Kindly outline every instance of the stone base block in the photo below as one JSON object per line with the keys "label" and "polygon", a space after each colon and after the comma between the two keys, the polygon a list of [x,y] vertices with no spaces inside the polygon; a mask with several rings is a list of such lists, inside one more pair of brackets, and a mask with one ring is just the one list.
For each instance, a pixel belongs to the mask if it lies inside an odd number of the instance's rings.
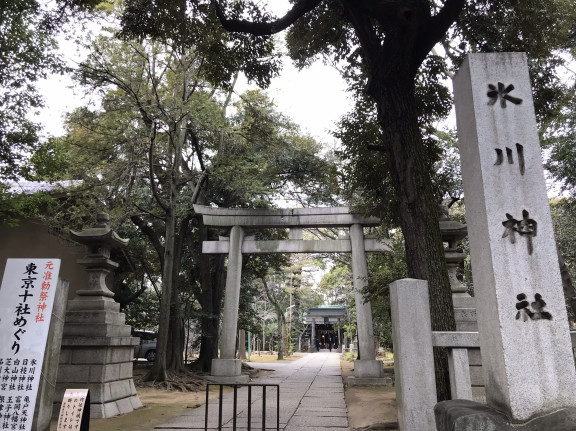
{"label": "stone base block", "polygon": [[472,386],[472,389],[473,401],[477,402],[481,404],[486,404],[486,394],[485,387],[483,386],[478,387]]}
{"label": "stone base block", "polygon": [[53,413],[54,417],[58,415],[65,390],[71,388],[80,388],[89,389],[91,398],[90,418],[107,418],[123,414],[129,413],[143,406],[136,392],[132,379],[126,381],[107,383],[102,385],[92,384],[58,384],[55,393]]}
{"label": "stone base block", "polygon": [[379,378],[383,377],[383,365],[382,361],[378,360],[364,360],[360,359],[354,361],[354,376],[357,378]]}
{"label": "stone base block", "polygon": [[108,347],[96,346],[91,346],[87,347],[83,346],[72,348],[63,345],[60,358],[60,364],[97,364],[101,365],[106,364],[132,364],[134,356],[134,348],[131,346],[112,346]]}
{"label": "stone base block", "polygon": [[91,404],[90,417],[92,419],[97,419],[108,418],[129,413],[136,409],[144,407],[137,396],[132,396],[134,397],[125,398],[102,404]]}
{"label": "stone base block", "polygon": [[66,314],[66,322],[69,323],[80,324],[104,323],[116,325],[125,325],[125,314],[123,313],[106,310],[96,310],[80,311],[76,311],[68,311]]}
{"label": "stone base block", "polygon": [[55,403],[60,403],[62,399],[66,389],[89,389],[90,391],[91,402],[95,404],[104,404],[137,395],[137,393],[132,379],[99,384],[97,383],[57,383],[55,391]]}
{"label": "stone base block", "polygon": [[393,380],[391,377],[373,378],[358,378],[350,375],[347,379],[348,386],[394,386]]}
{"label": "stone base block", "polygon": [[576,422],[576,407],[568,408],[535,418],[524,424],[514,424],[502,413],[483,404],[467,400],[453,400],[437,403],[434,409],[437,431],[540,431],[544,430],[557,431],[574,431]]}
{"label": "stone base block", "polygon": [[456,331],[463,332],[478,332],[478,327],[477,322],[468,322],[456,321]]}
{"label": "stone base block", "polygon": [[92,310],[90,311],[102,310],[115,312],[119,312],[120,308],[120,304],[116,302],[111,298],[107,297],[95,296],[85,296],[79,297],[78,295],[75,299],[68,301],[67,311],[85,311]]}
{"label": "stone base block", "polygon": [[241,360],[237,359],[213,359],[212,361],[211,376],[216,377],[233,377],[241,375]]}
{"label": "stone base block", "polygon": [[67,321],[64,330],[64,338],[84,336],[87,337],[130,337],[131,333],[131,327],[123,324],[119,325],[114,325],[105,323],[83,324],[68,324]]}
{"label": "stone base block", "polygon": [[465,295],[453,295],[452,300],[453,298],[453,306],[456,308],[476,308],[475,299],[475,298],[467,294],[463,294]]}
{"label": "stone base block", "polygon": [[209,380],[214,383],[221,384],[245,384],[249,383],[249,376],[247,375],[231,376],[213,376],[213,375],[208,377]]}

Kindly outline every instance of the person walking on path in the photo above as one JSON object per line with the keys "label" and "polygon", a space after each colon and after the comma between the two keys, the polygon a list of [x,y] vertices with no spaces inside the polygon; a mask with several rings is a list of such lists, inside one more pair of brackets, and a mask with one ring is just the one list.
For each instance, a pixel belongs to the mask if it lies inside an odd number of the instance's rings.
{"label": "person walking on path", "polygon": [[317,337],[315,340],[315,344],[316,350],[318,353],[320,349],[320,343]]}

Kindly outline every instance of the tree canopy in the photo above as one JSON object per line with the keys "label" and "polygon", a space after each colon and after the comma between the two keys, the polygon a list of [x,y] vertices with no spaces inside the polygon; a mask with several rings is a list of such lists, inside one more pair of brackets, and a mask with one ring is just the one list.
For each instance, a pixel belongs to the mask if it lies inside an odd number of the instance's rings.
{"label": "tree canopy", "polygon": [[136,290],[123,292],[129,298],[144,293],[143,278],[153,281],[149,274],[155,272],[161,297],[158,351],[151,378],[158,380],[167,379],[166,370],[179,372],[182,367],[182,315],[186,301],[197,301],[202,311],[205,339],[203,347],[212,344],[205,362],[210,363],[217,351],[218,322],[223,288],[223,257],[211,258],[200,253],[201,242],[211,236],[193,210],[193,203],[212,204],[229,207],[271,207],[277,199],[290,199],[309,204],[331,202],[336,188],[333,162],[321,156],[321,145],[301,133],[296,125],[278,112],[266,95],[259,91],[247,91],[234,104],[233,112],[228,114],[234,81],[217,85],[204,77],[206,57],[194,48],[149,39],[123,40],[101,34],[94,43],[88,58],[77,71],[77,78],[89,91],[100,95],[101,106],[78,108],[67,117],[68,133],[62,139],[48,143],[34,160],[28,175],[41,177],[60,167],[62,178],[82,179],[82,183],[55,215],[69,226],[71,219],[85,224],[98,207],[105,206],[120,231],[136,239],[132,244],[136,269],[130,283],[119,284],[123,289],[132,286]]}
{"label": "tree canopy", "polygon": [[[158,197],[179,182],[164,169],[170,165],[179,171],[185,161],[173,156],[184,142],[191,144],[192,161],[196,156],[196,172],[181,172],[188,188],[188,178],[202,186],[209,173],[194,140],[195,129],[190,130],[187,123],[209,111],[211,88],[231,89],[235,72],[240,70],[260,85],[266,86],[279,68],[270,36],[286,29],[290,55],[301,68],[319,56],[339,66],[354,92],[356,104],[352,112],[342,120],[337,136],[343,140],[347,176],[353,179],[350,195],[367,195],[374,204],[370,211],[397,221],[403,230],[408,277],[428,280],[431,295],[432,325],[434,330],[451,330],[455,328],[451,303],[451,295],[438,224],[439,184],[449,189],[454,187],[436,174],[442,154],[437,144],[441,137],[434,124],[446,115],[450,105],[446,79],[459,65],[466,53],[476,51],[526,51],[529,55],[538,118],[543,126],[554,126],[554,119],[569,112],[575,89],[561,79],[562,69],[572,57],[576,11],[568,0],[434,0],[430,1],[346,0],[293,0],[291,8],[284,17],[278,18],[267,12],[261,2],[228,0],[125,0],[120,15],[122,37],[140,42],[150,37],[161,43],[177,47],[178,58],[201,53],[201,60],[193,65],[206,88],[187,87],[195,89],[192,101],[203,109],[181,110],[182,106],[150,116],[142,109],[155,104],[154,98],[139,97],[135,109],[124,119],[142,122],[146,133],[133,143],[131,152],[119,159],[125,161],[136,154],[148,154],[151,196],[166,214],[173,209]],[[88,66],[83,76],[92,86],[115,85],[105,100],[111,113],[122,106],[123,98],[113,96],[124,92],[128,98],[138,94],[132,85],[149,78],[153,89],[158,90],[155,74],[134,76],[130,65],[126,71],[132,78],[127,81],[110,82],[106,70]],[[448,396],[447,372],[441,362],[442,352],[436,352],[440,400]],[[124,141],[98,142],[99,164],[106,166],[114,145],[123,145]],[[226,156],[234,154],[235,148],[233,143],[225,152],[215,150],[222,158],[213,167],[226,174]],[[95,6],[94,0],[74,0],[59,2],[75,10]],[[250,142],[257,139],[261,122],[257,121],[241,132],[251,134]],[[177,123],[160,127],[157,121],[166,115],[177,114]],[[269,158],[257,158],[266,164],[277,178],[284,175]],[[237,191],[253,190],[258,193],[257,185],[244,178]],[[117,171],[118,178],[126,179],[125,187],[132,187],[130,171]],[[101,120],[100,112],[86,112],[82,120]],[[170,164],[156,155],[164,147],[172,157]],[[248,164],[241,167],[245,177],[255,170]],[[113,135],[125,137],[132,128],[127,127]],[[157,136],[166,137],[166,143],[151,144]],[[224,121],[219,136],[230,136]],[[166,180],[162,186],[154,186],[154,175],[159,180]],[[305,144],[301,139],[293,139],[288,145]],[[290,154],[290,161],[299,163],[298,154]],[[211,144],[218,142],[218,133],[212,133]],[[144,213],[155,218],[159,215],[144,208]],[[218,187],[223,196],[232,191]],[[303,184],[313,177],[300,176]],[[258,155],[258,144],[249,151]],[[247,116],[250,110],[239,107]],[[82,136],[90,143],[89,133]],[[148,70],[157,63],[147,63]],[[174,217],[187,217],[179,212]],[[133,64],[145,63],[143,58]],[[290,172],[296,178],[298,170]]]}
{"label": "tree canopy", "polygon": [[[441,45],[453,66],[458,66],[466,52],[497,49],[527,50],[533,62],[533,77],[549,86],[559,83],[554,78],[563,57],[554,54],[573,42],[570,32],[574,21],[574,10],[564,1],[551,2],[538,0],[528,2],[479,0],[411,1],[396,1],[344,0],[333,2],[318,0],[295,1],[291,10],[283,17],[238,17],[231,13],[232,2],[222,0],[215,3],[222,25],[230,31],[260,35],[269,35],[290,27],[288,38],[292,57],[302,66],[318,55],[343,63],[344,76],[368,97],[373,107],[364,118],[375,119],[380,128],[367,127],[370,136],[378,140],[364,143],[366,147],[383,153],[372,166],[389,172],[389,180],[380,185],[380,194],[394,189],[396,213],[404,235],[409,277],[427,280],[430,292],[433,330],[455,330],[450,290],[438,224],[438,203],[432,186],[434,143],[430,141],[431,123],[423,114],[437,112],[443,98],[426,99],[426,92],[419,91],[419,81],[424,79],[425,87],[440,96],[447,95],[439,81],[449,68],[438,68],[432,51]],[[436,350],[437,386],[439,399],[448,398],[449,388],[444,353]],[[562,91],[550,91],[549,87],[545,97],[538,99],[548,113],[555,110],[563,96]],[[551,28],[558,30],[552,37],[549,32]],[[364,175],[372,175],[369,168]]]}
{"label": "tree canopy", "polygon": [[48,12],[44,11],[37,0],[1,1],[0,8],[0,178],[14,178],[17,174],[22,160],[29,156],[38,140],[38,125],[34,123],[28,114],[42,106],[42,99],[35,87],[35,83],[49,72],[59,69],[59,62],[55,50],[56,46],[51,29]]}

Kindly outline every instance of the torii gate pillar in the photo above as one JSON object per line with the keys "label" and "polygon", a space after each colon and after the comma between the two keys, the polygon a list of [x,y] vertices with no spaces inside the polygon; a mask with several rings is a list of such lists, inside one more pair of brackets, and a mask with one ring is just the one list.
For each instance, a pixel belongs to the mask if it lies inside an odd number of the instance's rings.
{"label": "torii gate pillar", "polygon": [[371,305],[364,297],[363,290],[367,283],[368,271],[365,253],[363,227],[359,224],[354,224],[350,226],[350,239],[352,251],[352,268],[356,307],[360,359],[355,361],[354,368],[355,379],[377,379],[383,377],[383,366],[381,361],[375,359],[375,342],[373,332],[373,327]]}
{"label": "torii gate pillar", "polygon": [[241,281],[242,257],[242,246],[244,234],[243,228],[239,226],[233,226],[230,235],[230,240],[225,291],[223,320],[222,321],[222,331],[220,347],[220,358],[212,360],[212,376],[217,377],[217,380],[222,383],[248,383],[249,377],[241,374],[241,360],[235,358],[238,314],[238,307],[240,295]]}

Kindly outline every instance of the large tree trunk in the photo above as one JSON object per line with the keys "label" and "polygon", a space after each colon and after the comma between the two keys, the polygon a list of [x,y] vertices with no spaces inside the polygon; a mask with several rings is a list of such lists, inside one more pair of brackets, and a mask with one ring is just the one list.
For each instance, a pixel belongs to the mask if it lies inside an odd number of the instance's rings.
{"label": "large tree trunk", "polygon": [[179,280],[179,273],[182,260],[183,244],[190,234],[189,230],[190,226],[190,217],[186,217],[181,221],[174,244],[173,262],[173,271],[172,275],[173,285],[171,292],[171,298],[169,332],[169,336],[167,354],[167,370],[177,374],[185,372],[184,359],[185,333],[183,309],[181,301],[180,292],[181,280]]}
{"label": "large tree trunk", "polygon": [[[450,287],[439,226],[439,202],[435,201],[430,179],[431,167],[426,162],[425,150],[418,123],[414,92],[414,77],[407,71],[394,74],[394,79],[388,79],[384,84],[372,83],[372,94],[377,102],[379,121],[382,128],[385,149],[389,159],[390,170],[399,206],[400,223],[405,240],[406,256],[409,277],[428,281],[432,326],[433,331],[456,331]],[[439,401],[449,398],[450,389],[447,360],[447,352],[443,349],[435,349],[436,381]]]}
{"label": "large tree trunk", "polygon": [[[199,357],[196,364],[203,372],[211,372],[212,359],[218,358],[219,330],[220,316],[225,279],[225,255],[218,255],[214,257],[201,253],[200,258],[201,284],[201,297],[197,298],[202,309],[201,324],[201,333]],[[207,239],[207,229],[203,225],[200,229],[200,235],[202,241]]]}
{"label": "large tree trunk", "polygon": [[167,371],[178,373],[184,372],[184,363],[183,358],[185,334],[183,313],[178,289],[174,286],[172,290],[171,309],[169,323],[169,334],[167,354]]}
{"label": "large tree trunk", "polygon": [[277,315],[277,320],[278,342],[278,350],[277,359],[280,360],[284,359],[284,346],[283,319],[282,310],[278,307],[276,307]]}
{"label": "large tree trunk", "polygon": [[247,359],[246,348],[246,334],[245,330],[241,329],[237,332],[239,332],[238,337],[238,358],[241,360],[245,360]]}
{"label": "large tree trunk", "polygon": [[167,367],[167,351],[169,335],[171,305],[172,299],[174,254],[176,226],[176,218],[172,210],[166,212],[165,235],[166,233],[162,277],[162,292],[160,304],[159,323],[159,327],[156,352],[156,358],[150,371],[145,377],[145,381],[165,381],[167,377],[166,373]]}

